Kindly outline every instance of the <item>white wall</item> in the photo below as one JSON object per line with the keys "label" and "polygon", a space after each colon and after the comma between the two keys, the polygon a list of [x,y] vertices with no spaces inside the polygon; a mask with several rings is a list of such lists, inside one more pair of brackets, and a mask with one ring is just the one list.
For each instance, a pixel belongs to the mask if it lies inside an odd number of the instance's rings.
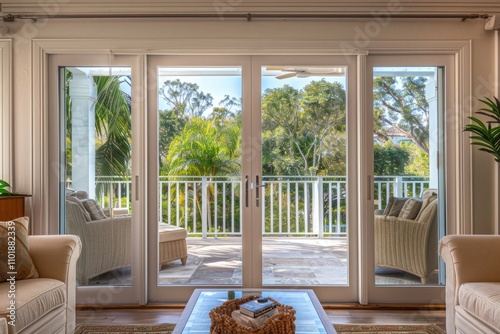
{"label": "white wall", "polygon": [[[9,25],[13,44],[12,71],[13,171],[12,182],[17,192],[28,193],[38,192],[34,186],[39,171],[35,170],[34,161],[41,138],[34,137],[32,133],[43,133],[46,129],[33,114],[40,104],[46,102],[35,97],[44,93],[33,91],[33,79],[41,75],[34,72],[32,48],[34,41],[50,39],[74,41],[79,39],[94,40],[97,47],[99,40],[108,40],[113,52],[168,53],[172,45],[176,46],[177,51],[182,47],[191,54],[201,47],[208,53],[211,48],[215,54],[218,48],[229,50],[235,45],[234,52],[243,52],[247,42],[249,53],[260,53],[259,45],[268,50],[273,48],[278,51],[280,47],[296,47],[300,53],[312,52],[310,47],[321,45],[342,51],[347,46],[370,51],[380,41],[395,41],[403,47],[412,45],[418,41],[463,41],[471,44],[471,81],[463,84],[470,87],[473,94],[465,97],[475,111],[479,108],[478,97],[497,95],[496,36],[494,32],[484,30],[484,20],[436,19],[398,19],[385,16],[377,19],[255,19],[249,22],[243,19],[76,19],[49,18],[33,22],[29,20],[17,20]],[[473,233],[495,233],[497,224],[493,222],[495,215],[495,199],[493,195],[499,190],[494,186],[495,164],[490,156],[474,149],[471,156]],[[438,13],[451,12],[477,12],[481,10],[500,10],[496,1],[483,1],[483,8],[471,5],[466,1],[461,1],[459,6],[449,1],[442,1],[424,10]],[[14,11],[32,13],[41,7],[33,1],[2,1],[3,12]],[[418,3],[391,1],[391,5],[400,13],[415,12],[420,8]],[[249,8],[246,1],[225,2],[233,12]],[[58,12],[70,12],[79,8],[64,5],[78,2],[59,0]],[[378,2],[376,10],[389,12],[386,2]],[[208,11],[216,2],[201,1],[203,10]],[[34,198],[36,212],[44,202]],[[44,167],[49,174],[52,168],[49,161]],[[195,11],[196,7],[186,7],[186,12]],[[371,8],[363,7],[364,13],[371,13]],[[269,4],[270,11],[280,9]],[[266,10],[261,2],[258,11]],[[470,110],[466,104],[463,108],[467,114]],[[132,7],[133,1],[124,1]],[[347,3],[336,2],[339,7]],[[139,12],[148,7],[140,6]],[[298,9],[305,10],[302,4]],[[107,1],[108,6],[114,1]],[[86,7],[91,12],[93,7]]]}

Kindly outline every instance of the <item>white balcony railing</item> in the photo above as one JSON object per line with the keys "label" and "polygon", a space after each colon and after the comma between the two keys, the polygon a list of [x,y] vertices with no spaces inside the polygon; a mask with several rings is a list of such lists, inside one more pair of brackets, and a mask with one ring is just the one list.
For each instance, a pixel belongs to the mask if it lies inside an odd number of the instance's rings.
{"label": "white balcony railing", "polygon": [[[346,176],[264,176],[263,181],[267,186],[261,190],[262,222],[262,234],[267,235],[327,236],[346,235],[347,229]],[[241,235],[241,208],[244,203],[242,184],[240,177],[198,176],[162,176],[159,180],[159,221],[186,228],[191,236],[214,237],[225,235]],[[390,196],[404,197],[419,196],[422,191],[429,187],[429,177],[413,176],[375,176],[374,187],[375,209],[383,209]],[[130,212],[131,181],[111,177],[97,178],[96,185],[98,200],[103,208],[108,208],[109,193],[114,198],[112,208],[125,208]],[[71,188],[71,182],[67,182],[68,187]]]}

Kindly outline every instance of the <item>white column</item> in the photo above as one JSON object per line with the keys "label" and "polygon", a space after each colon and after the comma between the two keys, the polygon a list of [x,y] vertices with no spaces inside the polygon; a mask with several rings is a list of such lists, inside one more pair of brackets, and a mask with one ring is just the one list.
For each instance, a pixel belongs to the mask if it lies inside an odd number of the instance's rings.
{"label": "white column", "polygon": [[[435,78],[437,78],[437,72],[434,77],[428,77],[426,85],[426,97],[429,104],[429,171],[430,181],[429,188],[438,188],[439,173],[438,168],[438,159],[439,137],[438,111],[437,90],[437,83]],[[444,152],[440,153],[444,155]]]}
{"label": "white column", "polygon": [[72,69],[73,77],[69,84],[69,91],[72,103],[72,113],[71,117],[72,129],[72,185],[75,190],[84,190],[89,194],[89,198],[95,198],[95,104],[97,93],[96,87],[92,78],[86,74],[76,69]]}

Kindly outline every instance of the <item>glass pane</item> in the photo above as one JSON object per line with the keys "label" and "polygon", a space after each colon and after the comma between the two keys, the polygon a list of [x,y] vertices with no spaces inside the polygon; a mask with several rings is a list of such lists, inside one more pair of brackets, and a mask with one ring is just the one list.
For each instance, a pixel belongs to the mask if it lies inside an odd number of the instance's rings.
{"label": "glass pane", "polygon": [[64,111],[61,135],[61,147],[65,147],[61,159],[64,163],[61,172],[64,177],[61,202],[62,212],[61,231],[79,236],[84,246],[77,264],[77,284],[81,286],[96,285],[131,285],[131,275],[131,180],[131,69],[127,67],[67,67],[60,69],[60,79],[62,95],[61,102]]}
{"label": "glass pane", "polygon": [[321,285],[348,285],[347,223],[348,219],[346,163],[346,95],[346,67],[328,66],[262,66],[262,173],[265,186],[262,197],[263,233],[263,284],[304,286]]}
{"label": "glass pane", "polygon": [[158,248],[159,264],[158,280],[160,285],[197,285],[242,284],[241,247],[241,110],[242,88],[240,67],[159,67],[158,72],[158,149],[159,173],[158,177],[159,203]]}
{"label": "glass pane", "polygon": [[375,225],[374,232],[375,244],[376,284],[397,285],[420,284],[438,284],[438,253],[437,249],[438,235],[438,151],[439,138],[445,138],[439,135],[438,116],[438,67],[376,67],[374,71],[373,85],[374,113],[374,186]]}

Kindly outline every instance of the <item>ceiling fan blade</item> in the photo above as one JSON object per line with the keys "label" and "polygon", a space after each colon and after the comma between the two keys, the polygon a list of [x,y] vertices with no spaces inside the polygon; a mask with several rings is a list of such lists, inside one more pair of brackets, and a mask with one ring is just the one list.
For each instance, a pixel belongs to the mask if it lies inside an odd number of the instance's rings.
{"label": "ceiling fan blade", "polygon": [[266,70],[269,71],[281,71],[285,69],[285,67],[281,66],[270,66],[266,67]]}
{"label": "ceiling fan blade", "polygon": [[283,79],[296,76],[298,74],[295,72],[290,72],[292,73],[281,74],[283,75],[276,76],[276,79]]}

